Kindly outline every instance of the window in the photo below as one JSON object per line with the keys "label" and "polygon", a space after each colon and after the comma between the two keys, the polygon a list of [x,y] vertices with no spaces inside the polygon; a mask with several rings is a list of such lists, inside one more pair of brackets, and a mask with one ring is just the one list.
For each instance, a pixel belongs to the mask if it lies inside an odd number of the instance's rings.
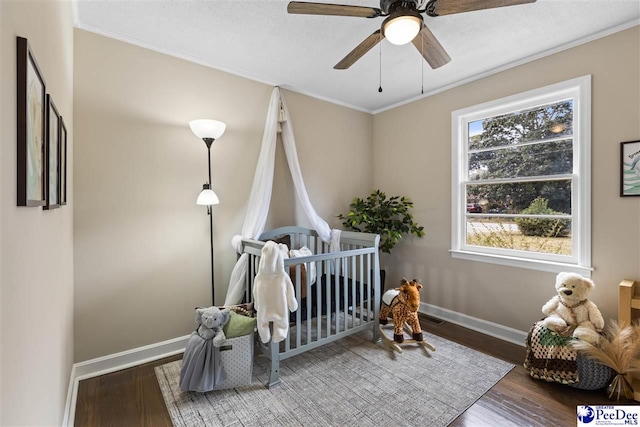
{"label": "window", "polygon": [[453,112],[452,117],[452,253],[454,257],[548,271],[572,271],[591,276],[590,235],[590,75],[579,78]]}

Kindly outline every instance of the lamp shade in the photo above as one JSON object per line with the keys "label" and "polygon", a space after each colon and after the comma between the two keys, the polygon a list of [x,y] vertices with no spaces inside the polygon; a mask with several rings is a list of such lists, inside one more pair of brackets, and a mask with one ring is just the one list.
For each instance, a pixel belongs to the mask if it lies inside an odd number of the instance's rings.
{"label": "lamp shade", "polygon": [[226,128],[226,124],[222,122],[216,120],[204,119],[200,119],[196,120],[192,120],[189,124],[191,129],[195,135],[202,139],[207,138],[217,139],[222,136]]}
{"label": "lamp shade", "polygon": [[422,24],[421,18],[413,15],[402,15],[404,16],[393,17],[385,21],[383,25],[384,37],[391,43],[397,45],[402,45],[408,43],[413,40],[420,31]]}
{"label": "lamp shade", "polygon": [[209,184],[204,184],[203,189],[198,196],[196,203],[199,205],[207,205],[207,206],[219,204],[219,199],[215,192],[209,188]]}

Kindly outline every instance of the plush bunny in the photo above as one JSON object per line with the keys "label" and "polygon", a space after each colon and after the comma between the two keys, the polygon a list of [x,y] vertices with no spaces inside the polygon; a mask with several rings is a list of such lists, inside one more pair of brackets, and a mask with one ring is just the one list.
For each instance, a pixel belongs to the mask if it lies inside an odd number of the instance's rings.
{"label": "plush bunny", "polygon": [[[257,329],[263,344],[270,341],[279,342],[285,339],[288,333],[289,325],[289,318],[288,311],[295,312],[298,306],[290,276],[285,273],[283,254],[276,243],[272,241],[267,241],[262,249],[258,272],[256,276],[253,288],[254,306],[257,312]],[[273,337],[269,329],[269,322],[273,322]]]}
{"label": "plush bunny", "polygon": [[197,328],[196,333],[205,340],[213,339],[214,346],[218,347],[224,344],[226,338],[222,327],[227,323],[230,317],[229,309],[221,310],[214,306],[207,308],[197,308],[195,321]]}

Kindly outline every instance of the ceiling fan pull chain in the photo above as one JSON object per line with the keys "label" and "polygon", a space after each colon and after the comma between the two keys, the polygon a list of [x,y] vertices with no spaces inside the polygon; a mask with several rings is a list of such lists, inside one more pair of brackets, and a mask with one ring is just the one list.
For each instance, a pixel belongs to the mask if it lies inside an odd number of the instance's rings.
{"label": "ceiling fan pull chain", "polygon": [[379,52],[379,87],[378,92],[381,93],[383,92],[381,81],[381,72],[382,68],[381,64],[382,58],[382,32],[380,33]]}

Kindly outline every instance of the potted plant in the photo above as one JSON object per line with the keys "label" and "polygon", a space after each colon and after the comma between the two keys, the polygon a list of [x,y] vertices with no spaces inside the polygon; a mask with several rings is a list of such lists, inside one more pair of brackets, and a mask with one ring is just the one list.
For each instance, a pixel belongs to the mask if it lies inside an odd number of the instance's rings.
{"label": "potted plant", "polygon": [[[356,197],[350,205],[350,211],[345,215],[339,213],[338,218],[343,221],[343,225],[346,229],[361,232],[373,233],[380,235],[379,249],[383,252],[390,253],[392,248],[407,234],[412,234],[420,238],[424,236],[424,228],[415,222],[410,211],[413,207],[413,203],[409,198],[402,196],[395,196],[388,198],[385,193],[379,190],[375,190],[365,199]],[[381,283],[384,290],[384,270],[381,270]]]}

